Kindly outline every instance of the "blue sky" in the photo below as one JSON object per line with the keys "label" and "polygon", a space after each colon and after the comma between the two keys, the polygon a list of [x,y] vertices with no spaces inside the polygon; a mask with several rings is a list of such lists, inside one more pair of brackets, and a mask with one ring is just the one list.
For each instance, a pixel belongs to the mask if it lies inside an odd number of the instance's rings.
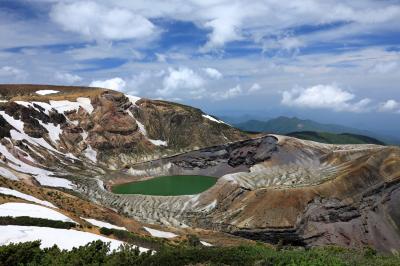
{"label": "blue sky", "polygon": [[400,130],[400,21],[400,1],[389,0],[379,1],[318,1],[314,0],[292,1],[256,0],[252,1],[204,0],[139,1],[123,0],[116,1],[40,0],[0,0],[0,83],[34,83],[103,86],[144,97],[170,100],[193,105],[213,114],[220,115],[243,113],[256,113],[271,117],[282,115],[293,115],[325,122],[342,124],[394,134]]}

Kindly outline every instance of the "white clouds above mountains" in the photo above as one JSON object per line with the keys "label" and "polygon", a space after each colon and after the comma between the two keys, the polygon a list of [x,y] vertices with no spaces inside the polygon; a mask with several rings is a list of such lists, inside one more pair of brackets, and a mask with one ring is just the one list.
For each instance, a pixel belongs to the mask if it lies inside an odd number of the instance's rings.
{"label": "white clouds above mountains", "polygon": [[89,86],[92,87],[96,87],[105,88],[118,91],[124,91],[126,87],[126,82],[121,78],[118,77],[114,78],[106,80],[100,80],[92,81]]}
{"label": "white clouds above mountains", "polygon": [[[0,34],[3,38],[0,44],[0,81],[6,83],[88,84],[120,90],[132,94],[150,98],[179,99],[185,103],[209,110],[260,110],[277,113],[267,115],[303,115],[314,114],[323,120],[328,115],[339,119],[331,122],[341,122],[343,118],[352,117],[354,123],[363,117],[365,121],[379,116],[394,125],[392,113],[398,113],[400,74],[400,3],[394,0],[382,1],[315,0],[295,1],[258,0],[251,1],[241,0],[170,0],[138,1],[121,0],[117,1],[101,0],[14,0],[3,2],[0,11]],[[369,125],[380,122],[378,120],[363,123]],[[286,98],[280,102],[283,91]],[[220,101],[215,104],[210,98]],[[291,91],[295,84],[300,86]],[[340,86],[331,84],[338,81]]]}
{"label": "white clouds above mountains", "polygon": [[356,96],[350,92],[340,88],[336,84],[328,85],[321,85],[323,84],[305,88],[295,88],[289,91],[283,91],[281,103],[284,105],[297,107],[308,108],[331,109],[337,111],[364,112],[369,109],[370,99],[366,98],[359,100],[355,100]]}
{"label": "white clouds above mountains", "polygon": [[221,79],[223,75],[221,75],[223,74],[216,69],[214,68],[203,68],[203,70],[210,78],[217,79]]}
{"label": "white clouds above mountains", "polygon": [[10,78],[14,80],[21,80],[25,79],[28,75],[29,74],[25,71],[21,69],[15,67],[9,66],[4,66],[0,68],[0,78],[10,79]]}
{"label": "white clouds above mountains", "polygon": [[[246,39],[270,42],[269,36],[277,36],[287,32],[287,28],[303,25],[319,25],[346,21],[354,24],[345,31],[332,30],[332,37],[336,39],[349,34],[360,33],[370,29],[376,29],[381,27],[394,28],[400,21],[400,6],[382,1],[336,1],[332,0],[320,1],[316,0],[294,1],[256,0],[252,1],[240,0],[235,1],[223,0],[200,1],[196,0],[174,0],[166,2],[162,0],[148,1],[114,1],[102,0],[94,1],[63,0],[52,7],[51,18],[66,30],[76,32],[90,38],[116,40],[148,37],[157,34],[158,30],[151,20],[160,18],[186,21],[190,21],[202,28],[210,30],[207,41],[200,49],[205,52],[223,47],[229,42]],[[303,40],[290,37],[280,38],[278,43],[286,49],[292,49],[303,45]]]}
{"label": "white clouds above mountains", "polygon": [[156,32],[156,27],[149,20],[138,13],[127,9],[125,9],[103,5],[92,1],[71,1],[73,2],[59,3],[53,6],[50,16],[55,22],[62,26],[63,29],[81,34],[91,39],[102,40],[117,40],[130,39],[145,38],[150,36]]}
{"label": "white clouds above mountains", "polygon": [[400,103],[392,99],[386,101],[375,105],[372,100],[368,98],[364,98],[360,100],[356,99],[356,95],[346,90],[339,88],[336,84],[328,85],[324,85],[320,84],[306,88],[295,88],[291,90],[284,91],[282,94],[281,104],[292,107],[316,109],[327,109],[340,112],[349,112],[360,113],[372,111],[399,113],[400,111]]}
{"label": "white clouds above mountains", "polygon": [[172,96],[175,92],[184,90],[185,93],[192,95],[195,97],[200,97],[204,90],[203,86],[205,85],[205,80],[198,74],[189,68],[183,67],[176,68],[178,69],[172,68],[168,68],[168,73],[163,80],[163,88],[156,91],[162,96]]}
{"label": "white clouds above mountains", "polygon": [[379,108],[379,111],[384,112],[400,112],[400,103],[395,100],[391,99],[383,103],[382,102]]}
{"label": "white clouds above mountains", "polygon": [[83,80],[82,79],[80,76],[64,72],[58,72],[55,74],[55,78],[61,82],[68,84],[72,84]]}

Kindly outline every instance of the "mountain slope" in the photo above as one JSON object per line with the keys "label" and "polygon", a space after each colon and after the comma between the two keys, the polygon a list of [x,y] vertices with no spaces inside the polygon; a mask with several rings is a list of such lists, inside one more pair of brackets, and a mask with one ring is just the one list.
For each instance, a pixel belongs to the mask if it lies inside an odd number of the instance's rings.
{"label": "mountain slope", "polygon": [[332,144],[371,144],[384,145],[386,144],[374,138],[362,135],[346,133],[337,134],[325,132],[301,131],[299,132],[293,132],[286,135],[289,136],[305,140],[317,141],[318,142]]}
{"label": "mountain slope", "polygon": [[301,131],[331,132],[334,133],[343,133],[347,132],[352,133],[357,133],[361,134],[362,131],[353,128],[332,124],[324,124],[320,123],[310,120],[305,120],[294,117],[291,118],[287,117],[281,116],[276,118],[265,121],[255,120],[251,120],[241,123],[235,124],[235,126],[242,130],[254,132],[266,132],[280,134],[287,134],[292,132]]}
{"label": "mountain slope", "polygon": [[[231,242],[231,235],[273,243],[283,242],[288,244],[305,246],[336,245],[355,247],[371,246],[382,251],[400,248],[400,217],[397,207],[400,203],[400,148],[376,145],[330,145],[276,135],[250,136],[197,109],[184,105],[129,96],[110,90],[79,87],[54,87],[35,85],[2,85],[0,89],[0,177],[1,181],[26,194],[35,189],[57,191],[74,198],[57,203],[57,197],[51,202],[66,212],[80,199],[118,214],[109,219],[95,213],[87,216],[121,226],[127,225],[117,221],[122,217],[140,225],[146,224],[167,227],[166,231],[193,233],[206,232],[211,242],[220,242],[221,236]],[[113,193],[111,187],[116,184],[139,181],[163,175],[203,175],[217,177],[216,185],[197,195],[161,196]],[[39,200],[49,200],[45,193]]]}

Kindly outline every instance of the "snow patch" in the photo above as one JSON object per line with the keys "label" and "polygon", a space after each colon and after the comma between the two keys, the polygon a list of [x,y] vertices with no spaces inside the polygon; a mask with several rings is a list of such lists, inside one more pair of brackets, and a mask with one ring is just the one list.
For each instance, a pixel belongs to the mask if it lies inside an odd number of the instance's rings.
{"label": "snow patch", "polygon": [[136,102],[140,100],[142,98],[135,96],[129,95],[125,95],[130,101],[133,105],[136,105]]}
{"label": "snow patch", "polygon": [[12,126],[16,129],[21,132],[23,132],[24,123],[21,120],[17,120],[5,113],[4,111],[0,111],[0,115]]}
{"label": "snow patch", "polygon": [[96,163],[97,161],[97,151],[96,151],[89,145],[88,145],[84,152],[85,157],[92,161]]}
{"label": "snow patch", "polygon": [[139,130],[142,134],[143,135],[154,145],[159,146],[168,146],[168,145],[167,141],[160,140],[156,140],[148,138],[146,129],[145,128],[143,124],[134,117],[131,111],[128,111],[129,115],[135,119],[137,124],[139,128]]}
{"label": "snow patch", "polygon": [[175,234],[174,233],[162,231],[146,227],[143,227],[146,231],[150,233],[152,236],[162,238],[173,238],[179,236]]}
{"label": "snow patch", "polygon": [[55,144],[60,140],[60,136],[62,133],[62,131],[60,125],[54,126],[55,125],[51,123],[47,124],[43,122],[40,120],[37,121],[49,132],[49,136],[52,142]]}
{"label": "snow patch", "polygon": [[[12,243],[17,243],[41,240],[41,248],[49,248],[56,244],[61,249],[71,250],[73,248],[83,246],[93,241],[100,240],[104,242],[110,242],[110,249],[115,250],[124,243],[120,241],[108,238],[91,233],[73,230],[49,228],[47,227],[21,226],[8,225],[6,226],[0,226],[0,245],[6,245]],[[149,249],[139,247],[140,252],[145,252]]]}
{"label": "snow patch", "polygon": [[225,124],[226,123],[220,120],[217,120],[217,119],[209,115],[203,114],[202,115],[203,117],[210,120],[214,122],[221,123]]}
{"label": "snow patch", "polygon": [[18,180],[20,179],[16,176],[10,171],[2,167],[0,167],[0,176],[2,176],[8,179],[17,181]]}
{"label": "snow patch", "polygon": [[[141,133],[145,136],[147,136],[147,132],[143,124],[139,121],[135,119]],[[131,116],[133,117],[133,115],[131,112]]]}
{"label": "snow patch", "polygon": [[[55,187],[63,187],[68,189],[72,189],[76,186],[70,181],[62,178],[53,177],[49,176],[54,174],[53,173],[44,169],[38,168],[27,164],[18,159],[8,151],[6,147],[0,144],[0,153],[4,155],[8,161],[12,162],[7,165],[17,171],[33,175],[35,178],[41,185]],[[15,130],[11,130],[11,132],[14,131]]]}
{"label": "snow patch", "polygon": [[53,90],[39,90],[35,92],[37,93],[36,94],[42,95],[46,95],[51,94],[59,93],[59,91]]}
{"label": "snow patch", "polygon": [[204,241],[200,241],[201,244],[205,246],[213,246],[213,245],[209,243]]}
{"label": "snow patch", "polygon": [[160,146],[165,146],[169,145],[167,143],[167,141],[159,140],[148,139],[153,145]]}
{"label": "snow patch", "polygon": [[68,217],[54,210],[41,206],[33,204],[25,203],[8,202],[0,205],[0,216],[4,217],[8,216],[15,217],[28,216],[34,218],[38,218],[68,222],[77,223]]}
{"label": "snow patch", "polygon": [[82,108],[83,108],[90,114],[92,113],[94,109],[91,103],[91,100],[88,98],[82,97],[78,97],[77,100],[77,102],[81,104]]}
{"label": "snow patch", "polygon": [[89,98],[79,97],[78,97],[76,102],[72,102],[67,100],[63,100],[59,101],[50,100],[50,106],[56,110],[60,113],[65,113],[63,112],[77,110],[81,107],[87,111],[90,115],[92,113],[94,109]]}
{"label": "snow patch", "polygon": [[215,200],[209,204],[201,209],[201,211],[209,212],[210,211],[216,207],[217,205],[217,200]]}
{"label": "snow patch", "polygon": [[96,226],[101,228],[102,227],[108,228],[110,229],[127,230],[125,227],[121,227],[105,222],[94,219],[88,218],[80,218]]}
{"label": "snow patch", "polygon": [[70,181],[66,179],[57,177],[53,177],[41,175],[37,176],[35,176],[35,178],[42,186],[55,187],[62,187],[64,188],[73,190],[75,187],[75,185]]}
{"label": "snow patch", "polygon": [[40,204],[44,206],[50,207],[53,208],[57,208],[56,206],[51,203],[50,202],[38,199],[37,198],[27,194],[11,189],[2,187],[0,187],[0,192],[1,194],[14,196],[19,198],[24,199],[28,201]]}

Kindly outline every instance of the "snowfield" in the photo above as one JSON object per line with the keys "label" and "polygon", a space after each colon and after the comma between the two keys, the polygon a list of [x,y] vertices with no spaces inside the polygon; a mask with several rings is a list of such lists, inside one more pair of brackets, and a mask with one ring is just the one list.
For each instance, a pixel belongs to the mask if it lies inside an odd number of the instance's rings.
{"label": "snowfield", "polygon": [[100,227],[100,228],[103,227],[111,229],[126,230],[128,230],[124,227],[121,227],[105,222],[94,219],[88,218],[82,218],[82,217],[80,218],[90,223],[95,226]]}
{"label": "snowfield", "polygon": [[27,194],[11,189],[2,187],[0,187],[0,192],[1,194],[14,196],[18,198],[19,198],[45,206],[53,208],[57,208],[56,206],[51,203],[50,202],[38,199],[37,198]]}
{"label": "snowfield", "polygon": [[[6,226],[0,226],[0,245],[6,245],[12,243],[18,243],[39,240],[41,240],[41,248],[48,248],[57,245],[61,249],[71,250],[72,248],[85,245],[90,242],[98,240],[105,242],[110,242],[110,246],[111,250],[119,249],[117,248],[124,243],[124,242],[108,238],[91,233],[73,230],[61,229],[57,229],[45,227],[21,226],[8,225]],[[139,247],[140,252],[145,252],[149,249]]]}
{"label": "snowfield", "polygon": [[18,180],[20,179],[10,171],[9,170],[2,167],[0,167],[0,176],[2,176],[8,179],[17,181]]}
{"label": "snowfield", "polygon": [[35,178],[42,186],[55,187],[61,187],[73,190],[74,188],[75,190],[75,185],[70,181],[66,179],[62,178],[46,176],[42,175],[37,175],[39,176],[35,176]]}
{"label": "snowfield", "polygon": [[174,233],[162,231],[146,227],[143,227],[146,231],[150,233],[152,236],[162,238],[173,238],[179,236],[175,234]]}
{"label": "snowfield", "polygon": [[41,96],[45,95],[59,93],[59,91],[53,90],[39,90],[35,92],[37,93],[35,94],[43,95]]}
{"label": "snowfield", "polygon": [[28,108],[30,107],[39,111],[34,105],[35,104],[41,107],[45,110],[44,112],[48,115],[50,110],[54,109],[58,112],[60,113],[64,113],[65,111],[69,111],[78,110],[80,107],[87,111],[89,114],[93,112],[94,109],[89,98],[82,97],[78,97],[75,102],[74,102],[67,100],[50,100],[49,103],[42,102],[38,102],[14,101],[18,104],[24,106]]}
{"label": "snowfield", "polygon": [[[70,181],[66,179],[56,177],[52,177],[53,173],[44,169],[38,168],[25,163],[18,159],[8,151],[6,147],[0,144],[0,153],[5,156],[10,163],[8,165],[15,170],[21,172],[33,175],[34,177],[41,185],[55,187],[63,187],[69,189],[74,189],[75,185]],[[14,130],[11,130],[11,134],[12,132],[18,133]]]}
{"label": "snowfield", "polygon": [[0,216],[4,217],[8,216],[15,217],[28,216],[34,218],[39,218],[53,220],[76,223],[68,217],[54,210],[41,206],[33,204],[25,203],[8,202],[0,205]]}

